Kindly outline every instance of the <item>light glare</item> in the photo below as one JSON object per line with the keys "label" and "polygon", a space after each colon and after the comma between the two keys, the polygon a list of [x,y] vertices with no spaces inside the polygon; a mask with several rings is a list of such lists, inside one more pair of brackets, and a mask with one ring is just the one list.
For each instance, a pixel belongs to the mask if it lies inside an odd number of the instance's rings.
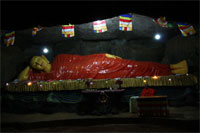
{"label": "light glare", "polygon": [[28,86],[31,86],[32,84],[31,80],[30,82],[27,83]]}
{"label": "light glare", "polygon": [[160,77],[156,76],[151,77],[154,79],[158,79]]}
{"label": "light glare", "polygon": [[43,51],[44,53],[48,53],[48,49],[46,48],[44,48]]}
{"label": "light glare", "polygon": [[155,37],[156,40],[160,40],[161,37],[160,34],[156,34]]}

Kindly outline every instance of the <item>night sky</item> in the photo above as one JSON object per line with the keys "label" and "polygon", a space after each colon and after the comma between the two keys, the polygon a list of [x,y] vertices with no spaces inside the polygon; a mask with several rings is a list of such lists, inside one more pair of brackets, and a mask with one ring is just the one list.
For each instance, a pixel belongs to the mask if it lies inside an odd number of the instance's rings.
{"label": "night sky", "polygon": [[148,16],[154,18],[158,18],[161,16],[166,16],[167,21],[186,22],[186,23],[199,24],[199,1],[175,1],[177,2],[171,1],[141,1],[143,2],[135,1],[109,1],[111,2],[103,1],[96,2],[94,1],[76,1],[72,2],[68,1],[58,1],[60,2],[52,1],[34,1],[30,2],[24,1],[18,2],[5,1],[1,1],[1,29],[6,30],[20,30],[33,27],[38,25],[45,26],[53,26],[65,24],[79,24],[91,22],[97,20],[105,19],[110,18],[117,16],[121,14],[130,13],[136,13],[142,15]]}

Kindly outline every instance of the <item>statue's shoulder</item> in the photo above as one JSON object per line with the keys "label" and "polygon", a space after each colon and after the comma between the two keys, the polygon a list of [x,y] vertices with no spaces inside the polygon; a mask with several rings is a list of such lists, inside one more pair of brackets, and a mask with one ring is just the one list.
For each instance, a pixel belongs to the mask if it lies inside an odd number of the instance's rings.
{"label": "statue's shoulder", "polygon": [[60,54],[56,55],[56,57],[64,57],[71,56],[71,54]]}
{"label": "statue's shoulder", "polygon": [[58,54],[54,59],[54,60],[57,59],[66,59],[71,58],[77,55],[69,54]]}

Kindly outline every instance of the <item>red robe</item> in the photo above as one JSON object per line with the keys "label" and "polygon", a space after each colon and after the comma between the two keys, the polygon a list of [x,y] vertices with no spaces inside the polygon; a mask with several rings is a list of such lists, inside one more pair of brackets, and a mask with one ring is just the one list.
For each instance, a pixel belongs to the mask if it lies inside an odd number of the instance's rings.
{"label": "red robe", "polygon": [[155,90],[151,88],[144,88],[141,93],[141,97],[146,96],[154,96],[155,94]]}
{"label": "red robe", "polygon": [[153,62],[136,61],[124,59],[116,58],[117,59],[112,58],[108,58],[105,54],[96,54],[83,56],[79,55],[65,54],[60,54],[55,57],[55,58],[52,63],[51,72],[48,73],[44,72],[36,73],[31,70],[29,72],[29,80],[60,80],[73,79],[71,80],[78,79],[86,79],[90,78],[95,79],[102,79],[123,78],[133,78],[137,76],[163,76],[170,75],[172,74],[169,65],[161,64]]}

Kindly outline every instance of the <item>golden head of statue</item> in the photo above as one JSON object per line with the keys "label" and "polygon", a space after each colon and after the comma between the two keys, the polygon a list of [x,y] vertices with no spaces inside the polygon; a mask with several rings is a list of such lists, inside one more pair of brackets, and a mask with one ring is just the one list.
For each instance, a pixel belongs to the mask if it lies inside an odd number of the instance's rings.
{"label": "golden head of statue", "polygon": [[37,70],[47,72],[47,73],[51,71],[51,65],[48,59],[43,55],[39,56],[33,56],[30,62],[30,66],[29,66],[27,66],[18,76],[18,78],[20,81],[24,80],[28,80],[30,67],[31,66],[33,68]]}
{"label": "golden head of statue", "polygon": [[51,68],[51,65],[48,59],[43,55],[39,56],[36,56],[32,57],[31,61],[30,62],[31,67],[37,70],[48,72],[50,72]]}

